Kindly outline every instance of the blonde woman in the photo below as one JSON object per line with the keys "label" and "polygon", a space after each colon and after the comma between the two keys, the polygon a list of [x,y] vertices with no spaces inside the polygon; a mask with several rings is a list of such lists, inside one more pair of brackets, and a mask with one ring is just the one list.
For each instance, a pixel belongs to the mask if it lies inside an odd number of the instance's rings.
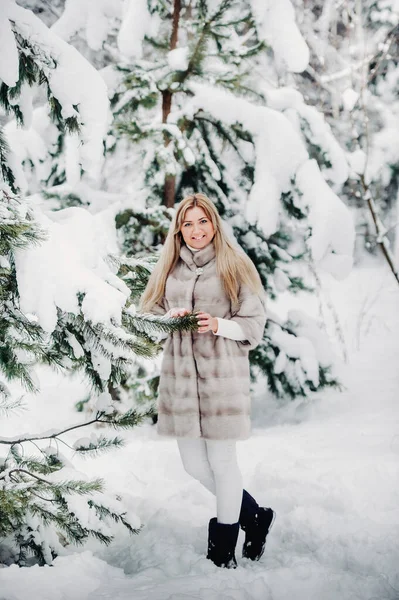
{"label": "blonde woman", "polygon": [[236,568],[235,548],[240,526],[246,532],[242,556],[258,561],[264,551],[266,537],[274,519],[274,510],[259,506],[243,487],[236,455],[236,441],[248,438],[250,433],[250,411],[248,351],[260,344],[266,321],[264,291],[254,265],[241,249],[232,244],[223,231],[222,222],[215,206],[205,195],[198,193],[186,197],[179,205],[169,231],[159,260],[150,278],[141,300],[141,311],[175,318],[195,311],[199,330],[172,333],[165,342],[159,388],[157,429],[159,434],[176,437],[184,469],[216,496],[217,516],[209,521],[208,556],[217,566]]}

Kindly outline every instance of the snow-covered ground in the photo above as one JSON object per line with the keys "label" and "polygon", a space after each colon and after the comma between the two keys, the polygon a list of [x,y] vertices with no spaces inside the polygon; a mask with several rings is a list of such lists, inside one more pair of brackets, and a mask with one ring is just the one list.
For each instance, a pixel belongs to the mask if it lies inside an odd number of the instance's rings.
{"label": "snow-covered ground", "polygon": [[[280,403],[265,395],[260,387],[253,405],[254,421],[253,437],[238,444],[239,459],[246,488],[264,505],[273,507],[277,515],[263,558],[256,564],[240,557],[241,532],[237,549],[238,566],[236,570],[219,569],[205,558],[208,520],[215,514],[215,499],[183,471],[175,441],[158,438],[152,426],[146,425],[129,433],[125,448],[89,461],[74,459],[78,469],[105,479],[110,489],[123,496],[145,526],[139,536],[130,536],[123,530],[115,528],[116,539],[108,548],[92,542],[84,548],[66,548],[65,555],[57,557],[52,567],[7,567],[0,570],[0,600],[198,600],[399,600],[399,288],[384,264],[373,263],[356,269],[343,283],[328,282],[329,295],[340,317],[349,360],[341,367],[341,378],[346,390],[320,393],[311,400]],[[78,420],[71,405],[83,395],[79,382],[64,382],[47,373],[42,381],[43,391],[40,397],[30,400],[32,411],[26,414],[24,426],[31,431],[39,431],[55,424]],[[14,435],[17,423],[21,432],[21,420],[3,423],[0,435]],[[309,310],[309,296],[299,300]]]}

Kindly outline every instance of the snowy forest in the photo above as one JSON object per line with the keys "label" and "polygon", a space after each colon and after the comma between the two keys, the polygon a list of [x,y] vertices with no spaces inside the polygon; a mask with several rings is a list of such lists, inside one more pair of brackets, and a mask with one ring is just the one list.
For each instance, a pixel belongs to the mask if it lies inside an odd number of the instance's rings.
{"label": "snowy forest", "polygon": [[[0,0],[0,600],[188,599],[225,600],[398,600],[399,592],[399,0],[25,0]],[[174,440],[156,435],[157,395],[164,340],[170,333],[195,327],[192,317],[164,318],[139,311],[140,298],[157,261],[178,203],[187,195],[201,191],[215,203],[227,234],[254,262],[267,296],[267,320],[262,341],[250,354],[253,435],[237,446],[245,485],[276,511],[276,521],[261,560],[255,564],[239,557],[237,570],[217,569],[204,557],[207,519],[214,513],[214,498],[183,471]]]}

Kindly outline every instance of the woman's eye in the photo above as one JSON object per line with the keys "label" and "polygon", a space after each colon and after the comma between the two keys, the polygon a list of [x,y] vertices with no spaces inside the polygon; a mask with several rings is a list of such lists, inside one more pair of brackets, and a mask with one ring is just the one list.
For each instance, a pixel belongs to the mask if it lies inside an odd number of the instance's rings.
{"label": "woman's eye", "polygon": [[191,224],[189,223],[185,223],[184,226],[185,227],[189,226]]}
{"label": "woman's eye", "polygon": [[201,219],[201,223],[206,223],[207,221],[207,219],[203,219],[202,221]]}

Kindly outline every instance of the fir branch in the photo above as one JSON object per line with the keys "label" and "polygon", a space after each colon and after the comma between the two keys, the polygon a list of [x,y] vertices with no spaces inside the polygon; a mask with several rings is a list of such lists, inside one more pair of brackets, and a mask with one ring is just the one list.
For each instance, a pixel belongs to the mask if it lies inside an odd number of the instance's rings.
{"label": "fir branch", "polygon": [[4,480],[9,479],[15,482],[21,481],[29,484],[29,480],[19,479],[15,477],[14,473],[20,473],[30,477],[42,485],[36,486],[38,490],[50,491],[54,495],[61,494],[68,494],[75,493],[79,495],[84,495],[96,492],[102,492],[104,483],[103,480],[98,478],[91,481],[77,480],[73,480],[61,482],[46,480],[32,472],[20,467],[16,467],[8,469],[0,473],[0,480]]}
{"label": "fir branch", "polygon": [[206,20],[207,10],[207,6],[206,2],[201,1],[199,5],[199,11],[203,19],[206,19],[202,26],[202,29],[190,57],[186,71],[176,76],[176,80],[180,82],[181,84],[194,73],[201,74],[201,66],[206,56],[207,42],[208,37],[210,37],[213,23],[216,22],[231,5],[231,0],[222,0],[214,13]]}
{"label": "fir branch", "polygon": [[122,438],[116,437],[109,439],[104,437],[100,437],[96,443],[90,442],[88,446],[82,445],[75,447],[74,450],[82,456],[88,456],[92,457],[97,456],[101,453],[117,447],[119,448],[123,446],[125,442]]}
{"label": "fir branch", "polygon": [[134,534],[138,534],[142,528],[139,529],[133,528],[130,524],[125,518],[126,513],[117,513],[111,510],[103,505],[100,505],[91,499],[87,502],[89,506],[94,509],[98,517],[102,520],[107,517],[112,518],[116,523],[120,522],[123,523],[130,533]]}
{"label": "fir branch", "polygon": [[141,313],[133,314],[125,312],[123,316],[123,324],[127,329],[134,328],[138,334],[144,333],[149,334],[156,332],[171,333],[179,331],[196,331],[198,328],[198,322],[196,316],[196,312],[191,312],[181,317],[175,317],[165,318],[165,316],[159,316],[148,313]]}
{"label": "fir branch", "polygon": [[[142,338],[130,336],[128,337],[118,335],[116,330],[112,330],[99,323],[95,324],[84,320],[83,316],[79,315],[75,320],[79,325],[80,330],[86,340],[90,340],[90,342],[97,351],[101,352],[102,355],[115,362],[121,363],[131,361],[135,355],[147,358],[152,358],[157,354],[159,349],[153,344]],[[105,346],[103,342],[107,342],[116,350],[120,348],[124,351],[131,353],[131,357],[119,357],[114,355],[117,353],[109,349]]]}
{"label": "fir branch", "polygon": [[[15,183],[15,176],[8,162],[7,158],[9,154],[9,147],[2,127],[0,127],[0,162],[1,176],[4,181],[9,185],[13,193],[18,193],[19,190]],[[1,95],[1,89],[0,91],[0,97]]]}
{"label": "fir branch", "polygon": [[129,429],[141,423],[146,418],[152,416],[153,408],[144,413],[141,413],[134,409],[131,409],[121,415],[108,416],[101,412],[101,417],[100,422],[105,423],[111,426],[116,429]]}
{"label": "fir branch", "polygon": [[34,393],[38,391],[38,389],[29,371],[29,367],[19,362],[15,354],[9,346],[0,347],[0,362],[2,365],[2,369],[6,376],[9,380],[18,379],[25,388],[30,392]]}
{"label": "fir branch", "polygon": [[0,381],[0,415],[5,415],[10,412],[19,408],[23,408],[26,406],[22,402],[22,398],[16,399],[11,399],[11,395],[9,389]]}
{"label": "fir branch", "polygon": [[18,458],[17,464],[19,469],[27,469],[29,472],[34,471],[43,475],[47,475],[60,470],[64,465],[61,461],[51,464],[49,461],[41,460],[36,457],[25,456],[22,458]]}
{"label": "fir branch", "polygon": [[90,481],[78,480],[73,480],[61,482],[51,482],[51,487],[56,493],[65,494],[70,494],[75,493],[82,496],[96,492],[103,492],[104,485],[104,481],[99,478]]}
{"label": "fir branch", "polygon": [[77,517],[65,509],[63,511],[59,510],[55,513],[46,509],[38,503],[31,503],[30,507],[30,511],[34,515],[39,516],[47,526],[54,523],[67,535],[70,541],[77,545],[83,544],[86,539],[91,536],[107,545],[111,542],[113,538],[112,536],[108,536],[99,531],[83,527],[78,520]]}

